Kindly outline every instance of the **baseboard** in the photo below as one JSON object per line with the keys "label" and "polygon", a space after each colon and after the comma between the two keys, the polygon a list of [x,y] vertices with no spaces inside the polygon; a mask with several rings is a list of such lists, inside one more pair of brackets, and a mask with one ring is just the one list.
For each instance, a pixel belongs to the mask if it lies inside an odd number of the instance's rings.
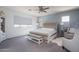
{"label": "baseboard", "polygon": [[21,35],[19,36],[8,38],[6,39],[11,39],[20,37],[25,36],[27,35]]}

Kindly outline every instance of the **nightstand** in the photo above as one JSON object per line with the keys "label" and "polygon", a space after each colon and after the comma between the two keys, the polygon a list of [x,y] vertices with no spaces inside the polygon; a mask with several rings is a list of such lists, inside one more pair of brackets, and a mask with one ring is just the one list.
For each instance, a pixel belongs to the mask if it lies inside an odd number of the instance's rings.
{"label": "nightstand", "polygon": [[74,35],[74,33],[68,32],[64,32],[64,37],[67,39],[73,39]]}

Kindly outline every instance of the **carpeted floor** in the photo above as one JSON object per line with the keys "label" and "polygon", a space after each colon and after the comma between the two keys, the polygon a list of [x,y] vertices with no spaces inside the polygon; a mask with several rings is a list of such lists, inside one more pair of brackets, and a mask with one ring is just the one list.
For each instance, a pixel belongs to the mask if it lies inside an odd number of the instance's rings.
{"label": "carpeted floor", "polygon": [[41,44],[40,45],[33,42],[27,39],[23,36],[24,37],[20,37],[9,39],[6,40],[1,43],[0,44],[0,52],[67,52],[61,48],[63,47],[57,45],[56,43],[52,43],[46,44],[45,43]]}

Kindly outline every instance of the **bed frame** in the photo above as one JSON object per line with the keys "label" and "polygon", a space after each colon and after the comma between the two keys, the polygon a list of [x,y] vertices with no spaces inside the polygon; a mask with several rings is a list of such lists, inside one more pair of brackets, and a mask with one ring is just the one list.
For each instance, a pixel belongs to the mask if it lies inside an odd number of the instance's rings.
{"label": "bed frame", "polygon": [[[29,35],[29,39],[32,40],[33,42],[36,42],[36,43],[41,44],[43,41],[47,43],[51,42],[52,39],[54,39],[56,37],[56,33],[54,33],[53,35],[49,35],[49,36],[37,35],[37,34],[32,33],[33,35]],[[55,28],[56,29],[57,26],[57,23],[43,23],[43,25],[42,28]],[[38,36],[38,38],[34,37],[33,35],[35,35]],[[42,36],[42,38],[39,38],[39,36]],[[30,34],[31,34],[31,31]],[[44,40],[42,41],[42,40]],[[30,38],[31,38],[31,39]]]}
{"label": "bed frame", "polygon": [[55,22],[45,22],[44,24],[43,22],[43,27],[46,28],[56,28],[57,27],[57,23]]}

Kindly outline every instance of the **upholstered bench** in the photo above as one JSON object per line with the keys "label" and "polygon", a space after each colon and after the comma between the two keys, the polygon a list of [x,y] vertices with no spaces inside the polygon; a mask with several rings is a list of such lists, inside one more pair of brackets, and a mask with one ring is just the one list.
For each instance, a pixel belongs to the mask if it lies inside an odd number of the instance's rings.
{"label": "upholstered bench", "polygon": [[33,34],[29,33],[31,34],[28,34],[28,39],[34,42],[39,44],[43,43],[43,37],[38,35]]}

